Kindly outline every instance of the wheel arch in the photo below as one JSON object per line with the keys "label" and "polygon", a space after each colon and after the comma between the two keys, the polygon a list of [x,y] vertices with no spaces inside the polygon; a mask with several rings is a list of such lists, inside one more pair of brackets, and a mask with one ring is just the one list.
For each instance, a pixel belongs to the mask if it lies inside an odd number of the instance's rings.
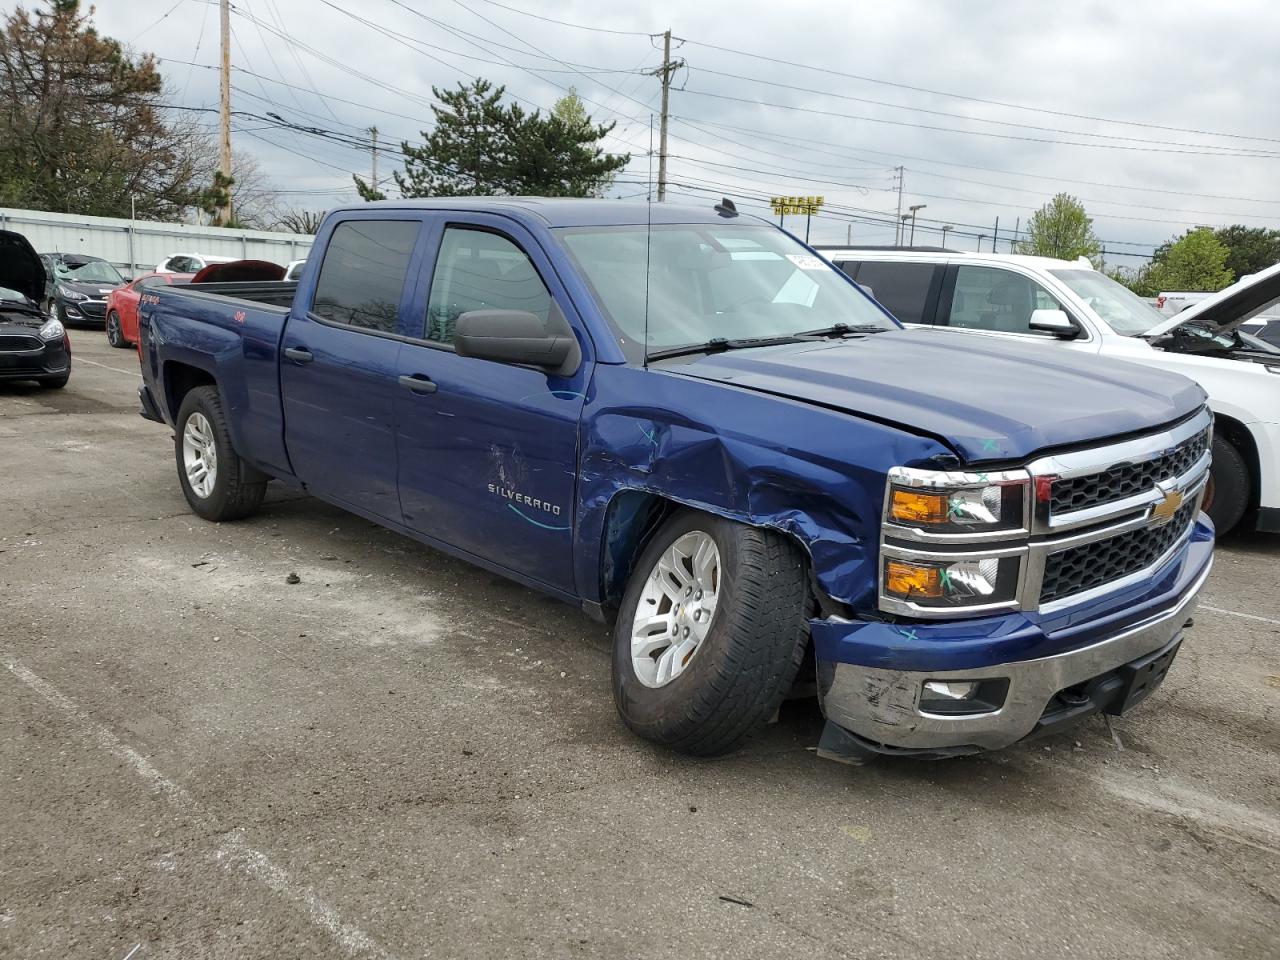
{"label": "wheel arch", "polygon": [[1260,455],[1256,441],[1252,433],[1244,423],[1228,415],[1216,414],[1214,422],[1215,435],[1219,436],[1231,443],[1242,456],[1249,474],[1250,490],[1247,511],[1255,510],[1259,505],[1262,486]]}
{"label": "wheel arch", "polygon": [[162,370],[164,398],[170,421],[176,425],[179,410],[186,395],[193,389],[200,386],[218,386],[217,380],[213,373],[202,367],[176,360],[165,360]]}

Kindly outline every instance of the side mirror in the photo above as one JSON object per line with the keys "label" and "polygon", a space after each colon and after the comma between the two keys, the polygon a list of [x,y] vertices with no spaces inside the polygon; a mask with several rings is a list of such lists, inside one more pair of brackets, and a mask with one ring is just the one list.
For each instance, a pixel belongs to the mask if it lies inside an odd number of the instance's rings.
{"label": "side mirror", "polygon": [[1061,339],[1075,339],[1079,334],[1079,326],[1061,309],[1037,309],[1032,312],[1028,325],[1030,329],[1048,332]]}
{"label": "side mirror", "polygon": [[581,348],[567,320],[553,300],[546,322],[531,312],[510,310],[479,310],[463,313],[458,319],[454,333],[454,346],[458,355],[509,364],[528,365],[541,368],[551,375],[566,377],[575,373],[581,362]]}

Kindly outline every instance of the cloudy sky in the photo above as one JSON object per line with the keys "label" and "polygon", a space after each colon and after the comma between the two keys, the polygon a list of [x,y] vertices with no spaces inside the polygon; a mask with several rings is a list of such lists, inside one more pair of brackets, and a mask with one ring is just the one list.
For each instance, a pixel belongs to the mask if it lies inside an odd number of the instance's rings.
{"label": "cloudy sky", "polygon": [[[587,0],[235,0],[232,18],[233,108],[367,141],[371,124],[393,145],[431,124],[430,89],[483,75],[526,104],[546,108],[573,85],[597,120],[617,121],[607,146],[633,156],[614,193],[644,197],[650,176],[650,119],[659,109],[659,81],[642,73],[661,62],[661,31],[672,29],[682,68],[671,96],[671,198],[709,204],[725,193],[747,208],[767,209],[755,197],[821,194],[828,207],[812,225],[814,242],[891,243],[897,199],[894,167],[904,167],[904,207],[921,203],[915,241],[936,244],[942,224],[952,224],[952,246],[989,246],[997,217],[1002,241],[1054,192],[1067,191],[1083,199],[1114,262],[1133,264],[1155,244],[1196,224],[1280,225],[1280,57],[1280,5],[1232,0],[1212,6],[1185,1],[1019,2],[766,3],[747,0],[613,5]],[[96,20],[101,32],[161,57],[174,102],[193,107],[217,106],[218,19],[216,3],[196,0],[98,0]],[[369,174],[368,150],[237,117],[235,147],[255,155],[276,186],[297,206],[320,210],[355,197],[349,173]],[[383,153],[379,174],[388,175],[395,157]]]}

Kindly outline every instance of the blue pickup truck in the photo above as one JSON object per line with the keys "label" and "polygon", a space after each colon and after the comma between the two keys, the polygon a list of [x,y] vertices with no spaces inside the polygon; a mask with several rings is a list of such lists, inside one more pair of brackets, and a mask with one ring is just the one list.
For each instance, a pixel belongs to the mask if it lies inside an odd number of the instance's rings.
{"label": "blue pickup truck", "polygon": [[159,288],[140,309],[143,416],[173,427],[178,481],[194,513],[215,522],[246,517],[259,507],[268,481],[279,480],[420,541],[572,603],[614,625],[613,690],[620,716],[637,734],[693,755],[727,752],[772,718],[785,697],[817,692],[826,720],[819,752],[852,763],[880,754],[952,755],[1005,746],[1099,712],[1123,713],[1148,696],[1168,671],[1212,560],[1213,529],[1199,510],[1209,468],[1212,420],[1200,387],[1177,375],[1093,357],[1084,359],[940,331],[906,331],[850,280],[788,234],[725,203],[704,208],[594,200],[462,198],[374,203],[330,212],[298,281]]}

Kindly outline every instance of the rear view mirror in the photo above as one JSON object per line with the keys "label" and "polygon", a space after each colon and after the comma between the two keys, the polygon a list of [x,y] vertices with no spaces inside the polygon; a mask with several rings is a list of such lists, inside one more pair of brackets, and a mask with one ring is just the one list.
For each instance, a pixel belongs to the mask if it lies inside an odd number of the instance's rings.
{"label": "rear view mirror", "polygon": [[479,310],[463,313],[458,319],[454,333],[454,345],[458,355],[504,363],[539,367],[552,375],[566,377],[577,371],[581,361],[581,349],[570,325],[553,301],[546,322],[531,312],[511,310]]}
{"label": "rear view mirror", "polygon": [[1050,333],[1061,339],[1073,339],[1079,335],[1079,328],[1076,324],[1062,309],[1037,309],[1032,312],[1029,322],[1029,328]]}

